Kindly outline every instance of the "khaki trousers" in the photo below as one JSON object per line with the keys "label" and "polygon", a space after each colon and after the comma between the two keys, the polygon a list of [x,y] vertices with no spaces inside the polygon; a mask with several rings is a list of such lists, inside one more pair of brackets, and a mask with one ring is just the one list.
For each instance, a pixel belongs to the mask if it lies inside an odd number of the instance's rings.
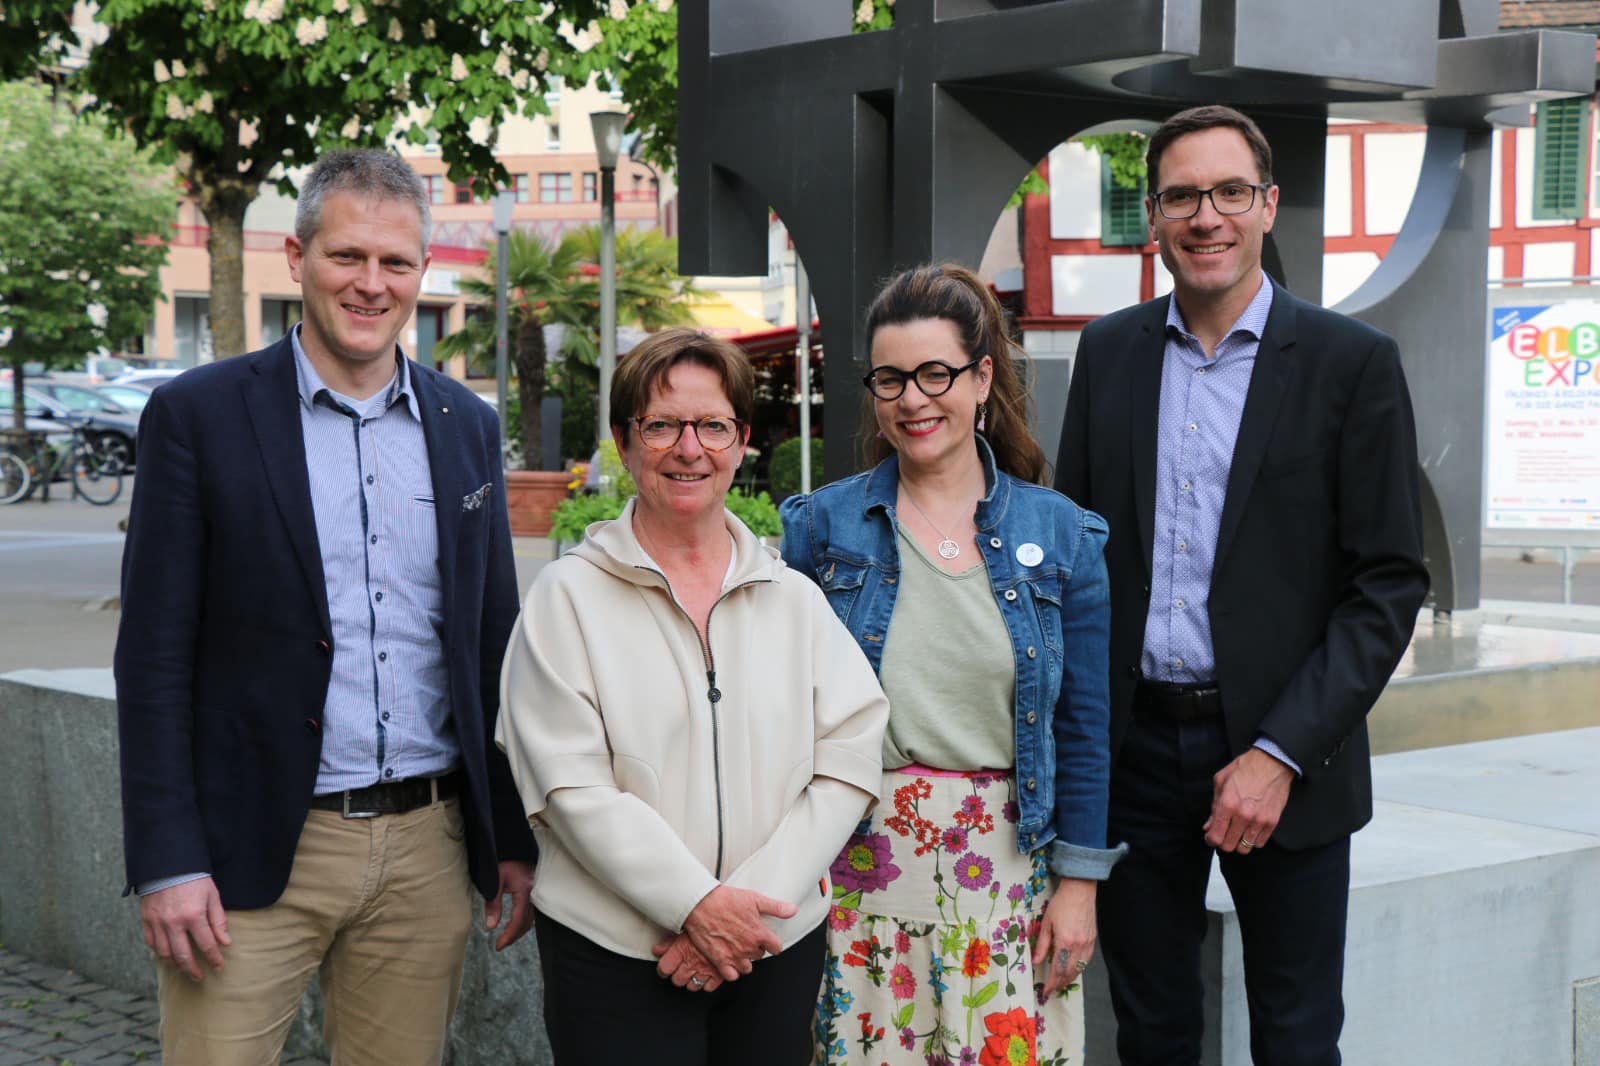
{"label": "khaki trousers", "polygon": [[318,974],[326,1005],[325,1033],[334,1066],[435,1066],[441,1061],[446,1031],[457,1001],[473,907],[459,799],[450,799],[403,814],[349,820],[334,811],[311,810],[300,838],[289,883],[279,900],[267,908],[227,912],[232,945],[224,950],[224,968],[195,983],[174,966],[157,959],[163,1061],[169,1066],[269,1066],[277,1062],[311,975]]}

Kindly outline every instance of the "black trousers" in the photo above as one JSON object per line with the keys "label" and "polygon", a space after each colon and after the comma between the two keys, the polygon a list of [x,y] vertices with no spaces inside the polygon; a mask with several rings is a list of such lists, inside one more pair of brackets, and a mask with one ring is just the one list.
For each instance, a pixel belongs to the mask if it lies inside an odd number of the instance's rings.
{"label": "black trousers", "polygon": [[662,1066],[730,1066],[754,1063],[795,1066],[810,1062],[812,1017],[819,993],[826,935],[822,925],[782,953],[755,963],[751,973],[708,993],[683,990],[657,975],[654,963],[613,953],[540,913],[535,925],[544,982],[545,1022],[556,1066],[627,1066],[645,1062]]}
{"label": "black trousers", "polygon": [[[1122,1066],[1194,1066],[1200,1062],[1203,1024],[1200,949],[1206,926],[1205,894],[1213,850],[1205,844],[1201,827],[1210,814],[1214,776],[1231,758],[1221,717],[1177,724],[1144,716],[1132,723],[1112,772],[1108,839],[1128,842],[1130,850],[1097,896],[1100,944],[1118,1024],[1117,1048]],[[1272,843],[1245,855],[1221,854],[1218,860],[1234,901],[1240,926],[1253,1060],[1256,1066],[1339,1066],[1338,1040],[1344,1017],[1342,986],[1350,862],[1349,837],[1321,847],[1291,852]]]}

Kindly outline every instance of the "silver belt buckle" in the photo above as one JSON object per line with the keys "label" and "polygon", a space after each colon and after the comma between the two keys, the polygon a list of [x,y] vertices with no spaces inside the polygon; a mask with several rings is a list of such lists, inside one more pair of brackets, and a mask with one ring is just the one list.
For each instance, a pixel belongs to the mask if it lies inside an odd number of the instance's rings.
{"label": "silver belt buckle", "polygon": [[342,809],[341,814],[344,819],[369,819],[377,817],[380,812],[376,810],[352,811],[350,805],[351,790],[344,790],[342,797]]}

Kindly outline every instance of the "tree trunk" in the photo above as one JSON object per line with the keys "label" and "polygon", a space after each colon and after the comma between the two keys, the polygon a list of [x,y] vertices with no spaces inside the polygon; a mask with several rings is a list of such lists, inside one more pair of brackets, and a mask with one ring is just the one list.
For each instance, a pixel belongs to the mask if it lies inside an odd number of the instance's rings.
{"label": "tree trunk", "polygon": [[542,325],[535,316],[525,315],[518,317],[515,353],[520,411],[520,429],[524,470],[543,470],[542,439],[542,402],[546,389],[546,372],[547,356]]}
{"label": "tree trunk", "polygon": [[20,358],[10,360],[12,371],[12,386],[11,431],[20,437],[26,431],[24,387],[25,381],[24,361]]}
{"label": "tree trunk", "polygon": [[221,188],[203,186],[197,187],[197,200],[208,224],[207,248],[210,262],[209,316],[213,358],[234,356],[250,350],[245,333],[244,297],[243,226],[246,210],[257,194],[258,187],[236,182]]}

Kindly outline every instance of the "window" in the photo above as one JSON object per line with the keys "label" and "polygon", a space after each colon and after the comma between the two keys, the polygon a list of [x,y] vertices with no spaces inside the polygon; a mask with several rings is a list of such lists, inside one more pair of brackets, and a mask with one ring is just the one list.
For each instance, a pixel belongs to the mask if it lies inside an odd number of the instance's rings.
{"label": "window", "polygon": [[573,201],[573,189],[572,174],[566,173],[543,172],[539,176],[540,195],[538,200],[542,203],[564,203]]}
{"label": "window", "polygon": [[1113,178],[1109,164],[1103,157],[1100,162],[1101,178],[1101,245],[1108,247],[1144,246],[1148,241],[1147,220],[1144,204],[1146,188],[1142,177],[1137,187],[1129,188],[1118,185]]}
{"label": "window", "polygon": [[515,203],[528,203],[530,196],[530,189],[529,174],[513,174],[513,191]]}
{"label": "window", "polygon": [[584,172],[582,176],[582,201],[587,202],[594,202],[599,200],[599,176],[597,172]]}
{"label": "window", "polygon": [[465,184],[457,184],[454,188],[454,195],[453,199],[456,204],[466,204],[471,203],[473,198],[471,181]]}
{"label": "window", "polygon": [[547,148],[553,150],[559,150],[561,147],[561,131],[559,122],[552,117],[547,126]]}
{"label": "window", "polygon": [[432,175],[425,178],[426,185],[430,204],[443,204],[447,202],[447,193],[448,181],[443,175]]}
{"label": "window", "polygon": [[1589,100],[1581,97],[1541,102],[1536,107],[1534,173],[1532,214],[1535,219],[1574,219],[1583,213]]}

